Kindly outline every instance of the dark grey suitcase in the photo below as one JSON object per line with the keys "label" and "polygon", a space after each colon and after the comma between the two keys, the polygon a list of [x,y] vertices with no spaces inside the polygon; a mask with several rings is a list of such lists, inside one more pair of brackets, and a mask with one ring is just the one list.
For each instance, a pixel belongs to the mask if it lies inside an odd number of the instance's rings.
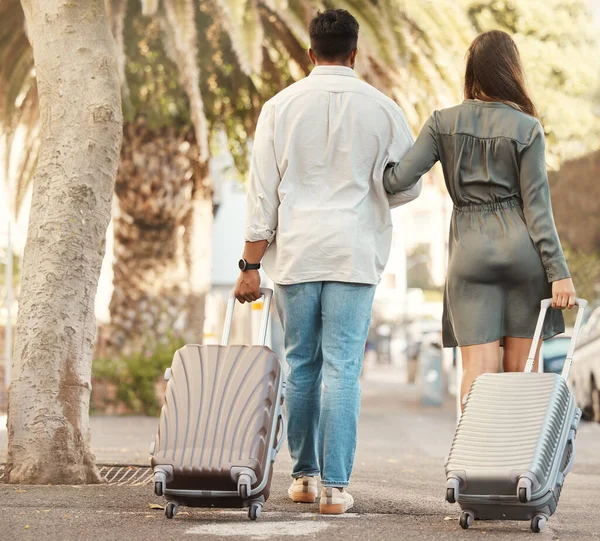
{"label": "dark grey suitcase", "polygon": [[587,302],[579,298],[577,320],[562,374],[531,373],[546,313],[553,301],[543,301],[525,373],[483,374],[472,384],[445,467],[447,477],[446,498],[449,503],[458,502],[462,510],[460,525],[466,529],[476,520],[531,520],[531,530],[538,533],[556,509],[565,479],[572,467],[575,455],[574,443],[581,412],[577,407],[566,381]]}
{"label": "dark grey suitcase", "polygon": [[261,288],[264,304],[259,346],[227,346],[235,302],[231,295],[228,305],[222,345],[186,345],[175,353],[171,368],[167,369],[165,377],[168,382],[157,435],[151,450],[156,495],[167,497],[165,515],[172,519],[180,506],[230,508],[249,507],[249,518],[256,520],[269,496],[273,462],[285,438],[283,403],[285,386],[283,365],[265,344],[272,290]]}

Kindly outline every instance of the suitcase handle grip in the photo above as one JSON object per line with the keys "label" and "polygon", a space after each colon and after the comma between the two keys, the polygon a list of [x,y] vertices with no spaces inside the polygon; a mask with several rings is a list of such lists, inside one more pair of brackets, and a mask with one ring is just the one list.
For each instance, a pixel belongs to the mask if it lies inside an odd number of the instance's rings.
{"label": "suitcase handle grip", "polygon": [[[260,297],[264,297],[264,303],[262,311],[261,327],[259,333],[259,345],[266,345],[266,340],[271,302],[273,294],[273,290],[269,288],[259,288]],[[230,293],[225,320],[221,344],[224,345],[228,345],[236,300],[233,289]]]}
{"label": "suitcase handle grip", "polygon": [[[570,371],[571,366],[578,337],[583,321],[584,312],[588,302],[581,298],[575,298],[575,304],[578,308],[578,311],[575,326],[562,372],[562,377],[566,379]],[[542,332],[546,314],[548,310],[552,305],[552,299],[545,299],[541,301],[541,308],[530,351],[525,370],[525,372],[532,372],[534,362]]]}
{"label": "suitcase handle grip", "polygon": [[278,454],[286,438],[287,432],[287,425],[286,420],[282,412],[280,412],[278,417],[277,430],[278,434],[281,427],[281,433],[277,442],[275,446],[275,454]]}
{"label": "suitcase handle grip", "polygon": [[574,464],[575,458],[575,431],[572,429],[569,435],[568,445],[570,448],[570,456],[567,464],[562,473],[565,478],[571,470]]}

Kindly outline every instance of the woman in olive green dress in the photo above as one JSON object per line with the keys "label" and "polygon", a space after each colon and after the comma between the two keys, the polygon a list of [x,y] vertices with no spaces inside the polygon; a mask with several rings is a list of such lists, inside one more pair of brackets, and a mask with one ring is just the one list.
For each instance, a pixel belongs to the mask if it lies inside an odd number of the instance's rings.
{"label": "woman in olive green dress", "polygon": [[[523,71],[517,47],[509,34],[493,30],[477,37],[468,50],[465,80],[465,101],[458,106],[434,112],[425,125],[413,147],[401,162],[389,165],[384,176],[385,189],[391,194],[408,189],[439,160],[442,166],[446,185],[454,204],[449,241],[450,253],[444,301],[443,332],[444,347],[461,347],[463,370],[461,394],[463,401],[474,379],[481,373],[498,371],[501,344],[503,348],[503,370],[508,371],[523,371],[527,359],[542,298],[552,297],[554,309],[573,308],[575,293],[553,219],[545,162],[545,138],[535,107],[525,88]],[[561,311],[551,310],[545,323],[544,339],[565,331]]]}

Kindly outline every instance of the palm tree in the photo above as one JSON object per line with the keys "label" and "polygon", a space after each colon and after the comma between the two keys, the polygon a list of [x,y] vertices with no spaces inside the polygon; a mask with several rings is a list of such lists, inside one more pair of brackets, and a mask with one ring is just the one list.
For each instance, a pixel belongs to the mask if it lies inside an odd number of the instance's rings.
{"label": "palm tree", "polygon": [[[203,298],[209,287],[212,182],[209,173],[211,134],[225,129],[238,170],[245,172],[247,148],[261,105],[278,90],[310,72],[305,50],[308,43],[307,24],[317,10],[333,6],[327,0],[145,0],[140,4],[123,0],[107,0],[107,8],[119,53],[119,68],[123,85],[125,123],[121,162],[116,184],[114,289],[107,340],[113,352],[135,349],[143,339],[154,340],[179,327],[187,338],[199,342],[203,318]],[[344,0],[334,4],[355,14],[361,26],[360,54],[357,69],[363,78],[400,102],[414,128],[418,128],[434,107],[454,103],[459,96],[461,57],[473,30],[464,13],[451,2],[404,3],[397,0]],[[11,186],[17,210],[25,195],[37,145],[37,98],[30,51],[24,30],[22,14],[18,0],[0,0],[0,19],[11,22],[0,29],[0,90],[0,117],[9,149],[21,131],[25,143],[18,174]]]}

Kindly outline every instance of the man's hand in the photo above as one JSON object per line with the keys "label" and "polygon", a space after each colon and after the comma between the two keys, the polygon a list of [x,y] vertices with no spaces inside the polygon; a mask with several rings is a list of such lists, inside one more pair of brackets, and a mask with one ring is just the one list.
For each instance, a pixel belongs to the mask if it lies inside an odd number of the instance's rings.
{"label": "man's hand", "polygon": [[259,299],[261,295],[259,291],[261,279],[259,271],[255,270],[241,272],[236,284],[234,292],[235,297],[240,303],[253,302]]}
{"label": "man's hand", "polygon": [[557,309],[574,308],[576,293],[572,280],[568,278],[561,280],[552,283],[552,288],[553,300],[552,307]]}

